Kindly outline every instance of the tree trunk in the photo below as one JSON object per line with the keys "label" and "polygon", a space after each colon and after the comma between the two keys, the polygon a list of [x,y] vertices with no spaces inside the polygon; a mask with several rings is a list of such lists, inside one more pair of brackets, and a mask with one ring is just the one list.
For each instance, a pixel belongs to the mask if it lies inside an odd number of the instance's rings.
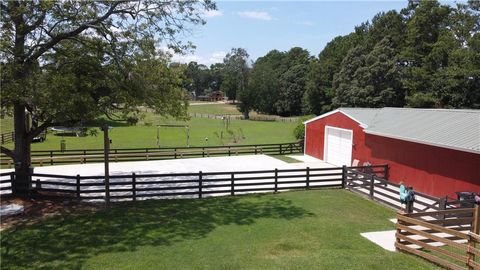
{"label": "tree trunk", "polygon": [[249,111],[245,111],[243,112],[244,120],[248,120],[249,118]]}
{"label": "tree trunk", "polygon": [[19,99],[14,104],[14,117],[15,147],[14,151],[15,173],[15,179],[12,183],[12,192],[16,195],[28,195],[31,185],[31,179],[28,175],[30,171],[31,160],[30,153],[30,141],[28,138],[28,133],[26,119],[26,111],[25,102],[22,98],[27,92],[25,79],[28,75],[28,68],[30,67],[25,65],[25,46],[27,31],[26,23],[21,10],[24,3],[17,1],[8,1],[9,7],[12,17],[12,21],[15,27],[15,38],[13,51],[15,68],[13,81],[21,86],[18,92]]}
{"label": "tree trunk", "polygon": [[31,172],[31,143],[28,137],[28,131],[25,107],[24,105],[16,103],[14,106],[14,120],[15,142],[15,150],[14,148],[15,156],[15,180],[12,184],[12,192],[16,195],[28,195],[31,188],[31,176],[29,175]]}

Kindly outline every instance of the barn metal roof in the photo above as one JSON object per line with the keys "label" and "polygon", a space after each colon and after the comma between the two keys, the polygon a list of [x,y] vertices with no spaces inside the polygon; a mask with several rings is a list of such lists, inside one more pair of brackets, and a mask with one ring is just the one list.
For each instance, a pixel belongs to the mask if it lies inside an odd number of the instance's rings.
{"label": "barn metal roof", "polygon": [[[480,110],[444,109],[426,109],[404,108],[339,108],[336,112],[340,111],[360,124],[366,133],[425,144],[448,148],[475,153],[480,153]],[[314,119],[326,116],[322,115]]]}

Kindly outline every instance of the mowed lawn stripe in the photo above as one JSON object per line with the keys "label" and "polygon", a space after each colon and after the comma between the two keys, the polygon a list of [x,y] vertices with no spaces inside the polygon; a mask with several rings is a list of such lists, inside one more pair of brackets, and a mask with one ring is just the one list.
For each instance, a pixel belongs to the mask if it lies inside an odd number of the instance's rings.
{"label": "mowed lawn stripe", "polygon": [[[135,126],[128,126],[120,125],[116,126],[111,130],[109,135],[112,140],[111,148],[132,148],[157,147],[157,124],[167,124],[188,125],[190,128],[190,146],[253,144],[280,143],[296,141],[293,131],[297,123],[252,121],[244,120],[231,120],[228,132],[224,127],[224,122],[219,119],[193,118],[186,122],[176,121],[172,120],[168,121],[160,119],[149,119],[154,123],[150,126],[146,126],[141,123]],[[50,131],[45,142],[32,143],[32,150],[43,150],[60,149],[60,140],[66,140],[66,149],[89,149],[94,148],[99,149],[103,148],[103,135],[99,130],[97,136],[87,136],[83,137],[67,136],[56,136]],[[169,128],[161,127],[159,131],[160,143],[160,147],[177,147],[186,146],[187,142],[185,128]],[[5,145],[8,148],[12,148],[14,144],[10,143]]]}
{"label": "mowed lawn stripe", "polygon": [[413,256],[387,251],[360,236],[361,232],[393,229],[394,225],[388,219],[394,217],[395,212],[343,190],[316,190],[311,191],[286,192],[278,194],[256,195],[187,200],[155,200],[142,202],[114,203],[110,209],[99,210],[95,213],[71,214],[53,217],[33,225],[19,227],[2,232],[1,246],[2,269],[205,269],[436,269],[433,265]]}

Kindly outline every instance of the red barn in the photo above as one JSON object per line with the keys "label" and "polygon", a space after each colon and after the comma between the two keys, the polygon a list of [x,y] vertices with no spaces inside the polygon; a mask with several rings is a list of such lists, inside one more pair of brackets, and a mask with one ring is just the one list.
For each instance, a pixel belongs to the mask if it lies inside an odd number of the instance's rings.
{"label": "red barn", "polygon": [[455,191],[469,191],[480,192],[480,110],[426,109],[398,108],[342,108],[319,116],[305,122],[305,154],[318,158],[335,165],[351,165],[353,160],[358,160],[360,165],[366,162],[373,164],[388,164],[390,169],[389,174],[390,181],[398,183],[402,181],[420,191],[436,196],[443,196],[448,195],[456,198]]}

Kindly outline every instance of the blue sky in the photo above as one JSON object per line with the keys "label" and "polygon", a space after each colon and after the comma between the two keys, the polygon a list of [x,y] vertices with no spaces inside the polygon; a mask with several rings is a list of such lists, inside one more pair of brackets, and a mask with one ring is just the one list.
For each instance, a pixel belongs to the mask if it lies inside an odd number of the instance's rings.
{"label": "blue sky", "polygon": [[293,1],[217,1],[217,11],[206,12],[206,25],[194,27],[192,33],[186,36],[184,40],[191,40],[197,47],[194,53],[180,56],[174,56],[173,60],[183,62],[196,61],[200,63],[209,65],[216,62],[221,62],[225,54],[233,47],[245,48],[253,61],[273,49],[284,51],[296,46],[307,49],[313,55],[318,55],[325,45],[336,36],[348,34],[353,31],[355,26],[370,19],[379,12],[394,9],[398,11],[407,5],[407,1],[311,1],[307,2]]}

